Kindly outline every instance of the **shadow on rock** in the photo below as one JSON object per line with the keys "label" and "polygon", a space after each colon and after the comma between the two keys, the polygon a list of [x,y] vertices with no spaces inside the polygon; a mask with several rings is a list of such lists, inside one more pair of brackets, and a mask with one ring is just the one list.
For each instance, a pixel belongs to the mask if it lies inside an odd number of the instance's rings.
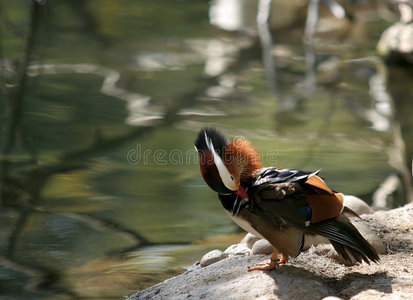
{"label": "shadow on rock", "polygon": [[391,294],[393,291],[392,287],[393,277],[388,275],[387,272],[379,272],[371,274],[364,274],[357,272],[353,272],[347,274],[342,278],[331,283],[330,284],[335,286],[335,288],[338,292],[338,295],[344,298],[348,299],[365,291],[370,290],[374,290],[383,293],[387,294]]}

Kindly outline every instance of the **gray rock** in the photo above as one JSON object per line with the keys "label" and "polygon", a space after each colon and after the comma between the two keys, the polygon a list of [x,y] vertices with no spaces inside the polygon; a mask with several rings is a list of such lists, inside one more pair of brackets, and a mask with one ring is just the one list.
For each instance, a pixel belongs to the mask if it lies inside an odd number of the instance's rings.
{"label": "gray rock", "polygon": [[205,254],[202,258],[200,262],[201,267],[205,267],[221,260],[227,258],[225,257],[229,256],[220,250],[216,249],[217,250],[213,250]]}
{"label": "gray rock", "polygon": [[259,271],[247,272],[247,267],[258,263],[266,258],[266,256],[257,255],[244,257],[236,256],[222,260],[206,268],[197,269],[191,272],[187,272],[171,279],[130,296],[129,300],[146,299],[156,300],[161,299],[175,300],[188,299],[229,299],[237,300],[264,299],[268,300],[287,299],[321,299],[326,296],[334,294],[334,290],[325,283],[321,274],[313,274],[301,269],[299,265],[292,267],[283,266],[272,272],[263,272]]}
{"label": "gray rock", "polygon": [[254,243],[261,239],[260,238],[250,233],[247,233],[243,239],[242,239],[240,243],[246,243],[248,248],[251,249],[253,247]]}
{"label": "gray rock", "polygon": [[228,247],[224,252],[224,253],[230,257],[233,256],[243,256],[250,255],[250,250],[247,245],[246,243],[237,243],[239,244],[234,244]]}
{"label": "gray rock", "polygon": [[366,202],[359,198],[351,195],[343,195],[344,197],[344,206],[348,207],[349,208],[355,212],[360,215],[365,214],[369,214],[374,212]]}
{"label": "gray rock", "polygon": [[260,239],[262,240],[258,240],[253,246],[251,252],[252,255],[263,254],[267,254],[265,255],[272,254],[272,253],[274,249],[272,245],[265,239]]}
{"label": "gray rock", "polygon": [[[358,223],[364,224],[384,242],[390,251],[380,256],[380,263],[363,263],[348,267],[322,254],[323,251],[334,253],[333,249],[327,245],[320,245],[302,253],[298,257],[290,259],[289,263],[271,271],[259,271],[247,272],[247,267],[268,258],[268,255],[251,255],[247,256],[235,255],[217,262],[206,268],[195,268],[176,277],[167,280],[159,284],[136,293],[130,296],[129,300],[144,299],[235,299],[239,300],[256,299],[282,300],[289,299],[352,299],[413,299],[413,273],[411,269],[413,262],[413,221],[413,202],[401,208],[388,211],[380,211],[364,216],[362,221],[354,221],[355,225],[362,231]],[[240,247],[248,248],[245,242]]]}

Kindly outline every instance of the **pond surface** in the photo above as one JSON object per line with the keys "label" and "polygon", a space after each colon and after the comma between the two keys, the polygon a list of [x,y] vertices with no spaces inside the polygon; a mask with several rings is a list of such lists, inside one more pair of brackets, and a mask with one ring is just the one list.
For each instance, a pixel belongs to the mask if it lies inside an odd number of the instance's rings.
{"label": "pond surface", "polygon": [[180,273],[213,248],[225,249],[229,244],[240,240],[243,234],[226,215],[214,193],[205,184],[200,175],[193,143],[198,130],[206,126],[218,127],[227,137],[244,136],[259,149],[264,165],[314,170],[322,169],[322,174],[333,189],[360,197],[377,208],[386,209],[403,205],[411,196],[411,161],[413,150],[411,115],[413,78],[410,71],[400,66],[389,68],[376,56],[375,45],[381,33],[390,23],[380,18],[375,8],[362,6],[355,23],[348,22],[336,31],[317,35],[311,47],[302,47],[303,20],[297,23],[300,8],[281,4],[284,20],[272,25],[270,38],[255,28],[256,1],[242,1],[233,22],[219,21],[219,1],[49,1],[35,9],[27,0],[2,3],[1,54],[1,121],[0,295],[8,299],[66,299],[87,297],[93,299],[116,299]]}

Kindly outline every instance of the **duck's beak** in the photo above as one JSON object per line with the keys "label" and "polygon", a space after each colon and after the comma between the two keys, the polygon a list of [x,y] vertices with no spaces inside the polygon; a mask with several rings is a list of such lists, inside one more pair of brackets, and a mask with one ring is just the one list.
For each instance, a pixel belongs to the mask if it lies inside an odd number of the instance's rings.
{"label": "duck's beak", "polygon": [[244,199],[248,199],[249,198],[247,193],[243,187],[244,186],[240,185],[236,193],[239,196]]}

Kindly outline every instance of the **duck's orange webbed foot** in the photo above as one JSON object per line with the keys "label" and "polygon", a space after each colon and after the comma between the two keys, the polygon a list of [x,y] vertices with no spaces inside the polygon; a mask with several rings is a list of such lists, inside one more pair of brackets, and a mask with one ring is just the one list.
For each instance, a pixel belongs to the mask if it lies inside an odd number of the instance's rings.
{"label": "duck's orange webbed foot", "polygon": [[288,257],[281,253],[281,257],[279,260],[278,255],[278,251],[274,249],[271,259],[267,260],[264,261],[255,265],[251,266],[248,267],[248,272],[256,270],[271,270],[276,268],[279,266],[288,262]]}

